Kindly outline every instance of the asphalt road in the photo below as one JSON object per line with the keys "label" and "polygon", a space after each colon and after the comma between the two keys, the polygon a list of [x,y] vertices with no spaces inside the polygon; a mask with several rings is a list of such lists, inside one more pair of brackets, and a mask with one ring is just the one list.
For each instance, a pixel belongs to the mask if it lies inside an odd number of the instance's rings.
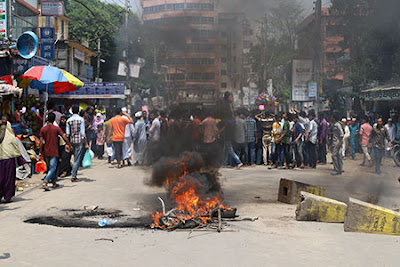
{"label": "asphalt road", "polygon": [[221,179],[227,204],[238,209],[240,217],[258,217],[258,221],[230,222],[225,228],[235,232],[171,232],[139,228],[91,229],[58,227],[24,223],[24,220],[34,217],[56,215],[63,209],[79,210],[88,205],[96,205],[101,208],[118,209],[130,217],[140,217],[162,209],[157,197],[167,198],[164,188],[154,188],[144,185],[152,170],[133,167],[127,167],[119,170],[103,161],[95,161],[92,168],[79,172],[84,181],[72,184],[68,179],[60,181],[62,186],[58,189],[46,192],[36,187],[18,194],[10,204],[0,204],[0,266],[311,266],[398,266],[399,236],[390,236],[343,232],[343,224],[335,224],[312,222],[299,222],[295,220],[295,206],[276,202],[280,178],[286,178],[326,187],[326,196],[347,202],[349,196],[364,200],[373,195],[379,199],[379,204],[389,208],[400,208],[400,185],[397,180],[400,170],[392,161],[385,159],[382,176],[374,175],[372,169],[359,166],[359,161],[346,160],[344,176],[330,176],[331,164],[319,166],[317,170],[269,170],[263,166],[239,170],[221,169]]}

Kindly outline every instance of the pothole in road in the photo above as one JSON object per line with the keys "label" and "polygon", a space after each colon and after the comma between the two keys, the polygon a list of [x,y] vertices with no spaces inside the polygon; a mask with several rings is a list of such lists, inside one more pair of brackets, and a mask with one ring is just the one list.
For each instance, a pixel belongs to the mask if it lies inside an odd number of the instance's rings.
{"label": "pothole in road", "polygon": [[[28,219],[23,222],[27,223],[56,226],[56,227],[73,228],[148,228],[151,222],[151,217],[141,217],[137,218],[126,216],[128,215],[123,214],[121,210],[111,209],[82,210],[65,209],[67,210],[62,210],[60,215],[48,216],[39,216]],[[100,227],[97,222],[102,219],[110,219],[117,220],[116,224],[111,224],[104,227]]]}

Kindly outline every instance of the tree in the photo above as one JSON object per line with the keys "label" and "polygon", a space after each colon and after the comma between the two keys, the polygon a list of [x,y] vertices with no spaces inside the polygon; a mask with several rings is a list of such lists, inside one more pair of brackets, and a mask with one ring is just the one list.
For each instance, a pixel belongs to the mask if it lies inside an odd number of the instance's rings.
{"label": "tree", "polygon": [[291,83],[291,61],[296,58],[297,52],[295,48],[297,28],[303,18],[303,10],[300,4],[295,1],[286,0],[280,1],[277,7],[271,8],[265,16],[260,22],[261,28],[261,34],[259,43],[251,49],[249,56],[253,71],[257,73],[258,77],[258,85],[260,89],[265,90],[267,79],[273,79],[274,94],[281,102],[290,99]]}

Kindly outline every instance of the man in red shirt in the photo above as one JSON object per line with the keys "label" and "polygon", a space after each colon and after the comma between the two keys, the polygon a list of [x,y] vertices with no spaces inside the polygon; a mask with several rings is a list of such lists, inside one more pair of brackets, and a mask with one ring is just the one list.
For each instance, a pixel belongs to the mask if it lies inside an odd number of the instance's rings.
{"label": "man in red shirt", "polygon": [[[47,125],[40,130],[40,158],[46,157],[49,165],[48,168],[48,172],[44,180],[43,187],[48,192],[48,184],[50,181],[55,189],[58,185],[56,182],[57,177],[56,172],[57,165],[59,154],[59,147],[58,149],[59,141],[59,135],[63,138],[66,143],[66,149],[71,150],[73,149],[67,137],[59,127],[53,125],[56,117],[54,113],[49,113]],[[43,152],[43,142],[44,144],[44,155]]]}
{"label": "man in red shirt", "polygon": [[[124,111],[123,113],[121,109],[118,109],[116,116],[114,117],[110,120],[110,124],[112,129],[112,139],[115,152],[115,157],[117,160],[118,164],[118,168],[121,168],[123,164],[123,143],[125,136],[125,129],[126,125],[133,122],[132,118],[126,113]],[[127,118],[120,116],[124,114]]]}

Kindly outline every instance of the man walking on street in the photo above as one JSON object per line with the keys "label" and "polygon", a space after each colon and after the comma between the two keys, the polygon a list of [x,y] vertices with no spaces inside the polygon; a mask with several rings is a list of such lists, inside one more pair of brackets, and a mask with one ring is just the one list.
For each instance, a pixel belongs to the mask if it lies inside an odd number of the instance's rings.
{"label": "man walking on street", "polygon": [[[112,139],[115,152],[115,157],[117,161],[118,167],[118,168],[122,168],[123,162],[123,143],[125,136],[125,131],[126,125],[133,122],[132,118],[126,112],[122,112],[122,110],[118,109],[115,117],[114,117],[110,120],[110,124],[112,128],[113,135]],[[124,115],[124,117],[121,116]]]}
{"label": "man walking on street", "polygon": [[86,137],[85,132],[85,123],[82,117],[78,115],[79,111],[79,106],[74,106],[72,109],[73,114],[67,121],[66,130],[66,134],[69,138],[69,140],[73,148],[74,161],[71,182],[78,182],[77,175],[78,170],[80,165],[80,163],[83,157],[84,150],[89,148]]}
{"label": "man walking on street", "polygon": [[357,140],[359,132],[359,127],[358,127],[356,118],[352,118],[352,121],[350,126],[349,127],[350,135],[350,139],[351,155],[353,160],[354,160],[356,156],[357,146],[358,143]]}
{"label": "man walking on street", "polygon": [[332,159],[334,168],[334,172],[331,173],[331,175],[341,175],[343,170],[343,166],[342,143],[344,135],[343,128],[340,122],[339,121],[340,118],[338,114],[334,114],[332,117],[332,134],[331,147]]}
{"label": "man walking on street", "polygon": [[[56,183],[57,177],[56,171],[59,154],[58,143],[59,145],[59,136],[61,136],[67,144],[66,149],[71,150],[72,148],[70,143],[67,138],[66,134],[64,134],[60,127],[53,125],[53,124],[57,116],[53,113],[49,113],[48,116],[47,125],[40,130],[40,152],[39,154],[40,158],[43,158],[43,151],[49,165],[48,168],[48,172],[44,180],[43,187],[48,192],[48,183],[50,182],[54,185],[51,187],[55,188],[59,185]],[[44,144],[44,152],[43,149],[43,142]]]}
{"label": "man walking on street", "polygon": [[366,118],[364,117],[362,120],[362,124],[360,128],[360,142],[364,156],[363,159],[361,166],[363,166],[365,165],[367,160],[368,160],[369,165],[372,166],[372,162],[371,157],[368,150],[368,144],[372,130],[372,126],[368,123]]}
{"label": "man walking on street", "polygon": [[373,159],[375,166],[375,173],[377,174],[381,174],[381,164],[382,158],[384,154],[385,144],[385,140],[389,141],[388,142],[388,147],[391,147],[391,143],[389,134],[386,127],[384,127],[382,118],[378,118],[377,124],[372,130],[369,142],[369,147],[372,147],[373,151]]}

